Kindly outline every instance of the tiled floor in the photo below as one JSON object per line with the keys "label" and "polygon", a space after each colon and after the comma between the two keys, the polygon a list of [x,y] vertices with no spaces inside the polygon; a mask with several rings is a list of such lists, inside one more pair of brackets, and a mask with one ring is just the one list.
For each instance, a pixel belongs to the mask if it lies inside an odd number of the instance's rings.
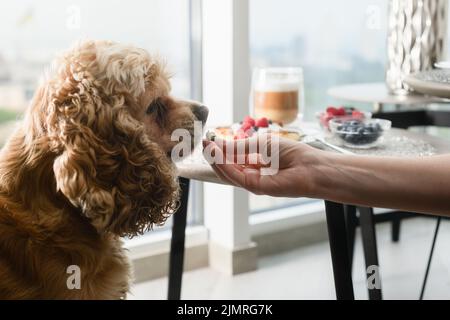
{"label": "tiled floor", "polygon": [[[258,271],[231,277],[222,275],[211,269],[207,268],[185,273],[184,278],[182,295],[184,299],[335,299],[331,264],[328,243],[320,243],[293,251],[272,256],[260,258]],[[380,266],[384,299],[414,299],[418,298],[435,225],[435,219],[416,219],[403,222],[400,243],[394,245],[390,240],[390,226],[386,224],[377,226]],[[450,299],[450,221],[444,221],[441,226],[425,298],[430,299]],[[139,284],[133,287],[129,299],[164,299],[167,291],[167,277],[153,281]],[[357,239],[353,277],[357,299],[367,299],[364,262],[360,239]]]}

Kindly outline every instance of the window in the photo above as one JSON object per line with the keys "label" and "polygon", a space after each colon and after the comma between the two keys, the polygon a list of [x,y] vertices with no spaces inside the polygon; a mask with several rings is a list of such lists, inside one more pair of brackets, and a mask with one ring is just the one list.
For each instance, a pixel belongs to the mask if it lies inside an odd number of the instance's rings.
{"label": "window", "polygon": [[0,120],[2,140],[8,132],[12,121],[22,113],[32,95],[40,76],[50,62],[60,51],[69,48],[77,39],[105,39],[134,44],[161,55],[167,59],[169,68],[174,74],[172,81],[174,95],[190,97],[190,87],[189,1],[157,0],[149,1],[129,0],[125,7],[123,1],[117,0],[103,1],[75,0],[44,0],[38,1],[24,0],[22,1],[1,1],[0,6],[0,85]]}
{"label": "window", "polygon": [[[306,108],[304,112],[306,120],[314,120],[316,112],[335,102],[326,93],[328,88],[335,85],[362,82],[384,82],[386,47],[387,13],[388,0],[349,0],[345,1],[323,0],[250,0],[250,29],[251,63],[252,67],[276,66],[301,66],[304,70]],[[259,212],[279,206],[293,205],[309,200],[290,200],[251,196],[251,211]],[[368,108],[369,106],[358,105],[358,107]]]}
{"label": "window", "polygon": [[[56,55],[68,48],[79,39],[103,39],[132,44],[164,57],[172,74],[172,95],[183,98],[199,98],[191,81],[194,68],[200,68],[191,59],[192,42],[190,19],[192,1],[168,0],[154,0],[150,1],[132,0],[126,1],[126,6],[122,0],[101,0],[97,1],[83,0],[39,0],[24,0],[20,1],[0,1],[0,76],[0,145],[2,145],[11,133],[17,118],[21,116],[32,97],[40,77]],[[197,194],[201,188],[196,182],[191,190],[191,206],[196,206]],[[190,216],[188,221],[192,224],[201,222],[201,216]]]}

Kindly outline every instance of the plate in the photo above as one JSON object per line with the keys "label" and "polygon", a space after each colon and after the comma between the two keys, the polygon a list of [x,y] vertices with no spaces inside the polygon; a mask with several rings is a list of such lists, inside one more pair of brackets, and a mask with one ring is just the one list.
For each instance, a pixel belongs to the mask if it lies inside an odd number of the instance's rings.
{"label": "plate", "polygon": [[435,63],[435,68],[442,69],[450,69],[450,61],[443,61]]}
{"label": "plate", "polygon": [[404,82],[416,91],[420,93],[438,97],[443,98],[450,99],[450,69],[433,69],[435,70],[426,71],[418,73],[405,77]]}
{"label": "plate", "polygon": [[[270,128],[276,132],[279,129],[283,131],[294,132],[298,134],[300,139],[294,141],[302,142],[314,140],[314,137],[321,133],[316,126],[306,125],[299,125],[301,126],[295,125],[289,125],[282,127],[274,126]],[[216,135],[215,132],[218,128],[224,128],[231,129],[234,133],[240,128],[241,124],[237,123],[230,125],[218,126],[214,127],[208,127],[204,134],[204,138],[211,139],[211,137]],[[263,132],[268,129],[263,128]],[[260,131],[261,133],[261,128]],[[290,139],[293,140],[295,139]]]}

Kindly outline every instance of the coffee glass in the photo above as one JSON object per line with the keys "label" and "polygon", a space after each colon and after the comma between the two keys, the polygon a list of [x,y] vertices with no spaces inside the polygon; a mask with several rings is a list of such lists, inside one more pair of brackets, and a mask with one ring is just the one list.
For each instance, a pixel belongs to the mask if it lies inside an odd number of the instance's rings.
{"label": "coffee glass", "polygon": [[258,118],[265,117],[271,120],[275,123],[284,124],[290,124],[302,116],[304,107],[304,94],[303,71],[301,68],[256,68],[253,73],[252,83],[251,102],[254,116]]}

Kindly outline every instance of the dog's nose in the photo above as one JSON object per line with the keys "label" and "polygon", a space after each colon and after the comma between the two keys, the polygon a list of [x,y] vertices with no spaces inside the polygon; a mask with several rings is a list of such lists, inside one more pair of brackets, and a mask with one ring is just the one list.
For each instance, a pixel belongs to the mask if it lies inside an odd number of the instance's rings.
{"label": "dog's nose", "polygon": [[200,121],[202,121],[202,124],[205,124],[207,120],[209,112],[209,110],[206,106],[200,105],[196,105],[192,107],[192,111],[196,118]]}

